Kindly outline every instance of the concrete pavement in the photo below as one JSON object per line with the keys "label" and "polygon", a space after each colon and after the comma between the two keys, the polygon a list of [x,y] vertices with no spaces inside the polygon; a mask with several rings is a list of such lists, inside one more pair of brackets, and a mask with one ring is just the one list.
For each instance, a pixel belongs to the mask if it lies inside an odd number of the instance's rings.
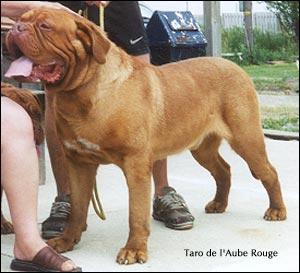
{"label": "concrete pavement", "polygon": [[[87,231],[83,233],[81,241],[74,250],[65,254],[82,267],[84,272],[168,272],[299,272],[299,141],[282,141],[266,139],[267,148],[270,160],[277,169],[288,213],[288,220],[280,222],[268,222],[261,219],[268,205],[268,197],[261,183],[253,178],[245,162],[233,152],[226,142],[222,144],[221,153],[226,160],[231,165],[232,177],[232,185],[228,207],[226,212],[222,214],[205,214],[204,207],[213,197],[215,193],[215,184],[210,174],[196,163],[188,152],[173,156],[168,159],[168,170],[170,185],[176,188],[179,193],[183,195],[192,213],[196,217],[193,229],[185,231],[177,231],[166,228],[162,223],[151,219],[151,235],[149,239],[149,259],[145,265],[136,264],[122,267],[114,262],[119,249],[126,243],[128,232],[128,197],[126,184],[122,173],[115,165],[101,166],[98,172],[97,179],[100,196],[106,215],[107,220],[101,221],[90,206]],[[39,207],[39,223],[48,217],[52,201],[55,195],[55,185],[46,149],[46,184],[40,186]],[[13,255],[13,235],[1,235],[1,272],[13,272],[8,268]],[[3,203],[5,215],[9,216],[6,199]]]}

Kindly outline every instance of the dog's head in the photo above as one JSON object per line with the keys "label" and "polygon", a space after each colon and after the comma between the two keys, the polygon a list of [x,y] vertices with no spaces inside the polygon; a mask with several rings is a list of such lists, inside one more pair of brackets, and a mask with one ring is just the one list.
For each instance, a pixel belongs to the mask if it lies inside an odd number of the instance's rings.
{"label": "dog's head", "polygon": [[33,82],[42,82],[49,86],[59,86],[61,90],[68,90],[86,82],[86,77],[88,70],[93,69],[93,63],[103,64],[106,60],[106,56],[110,46],[110,42],[103,31],[94,24],[86,19],[63,10],[55,9],[36,9],[23,14],[20,19],[7,34],[6,42],[9,52],[17,59],[13,64],[6,74],[7,77],[12,77],[20,81]]}
{"label": "dog's head", "polygon": [[44,138],[44,132],[42,124],[42,111],[40,102],[38,98],[35,94],[30,91],[26,89],[21,89],[17,88],[12,85],[7,83],[1,82],[1,94],[11,99],[23,107],[28,113],[32,120],[34,131],[34,136],[36,144],[39,145],[43,142]]}

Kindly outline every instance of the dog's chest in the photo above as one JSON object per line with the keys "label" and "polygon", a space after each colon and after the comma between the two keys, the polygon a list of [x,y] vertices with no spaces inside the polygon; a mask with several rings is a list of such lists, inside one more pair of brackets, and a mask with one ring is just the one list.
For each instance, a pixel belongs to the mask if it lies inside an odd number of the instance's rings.
{"label": "dog's chest", "polygon": [[120,141],[114,142],[114,135],[115,135],[112,131],[108,132],[105,128],[108,128],[108,126],[103,126],[100,121],[94,123],[90,122],[89,123],[78,120],[78,125],[71,122],[68,124],[64,124],[63,128],[60,127],[60,135],[66,154],[71,158],[85,162],[96,164],[105,164],[116,163],[120,157],[122,157],[121,153],[124,148]]}
{"label": "dog's chest", "polygon": [[128,146],[126,141],[124,141],[124,135],[126,131],[123,124],[122,126],[119,122],[112,122],[112,118],[106,118],[105,111],[91,111],[86,115],[81,115],[77,112],[67,111],[65,109],[61,109],[58,113],[56,122],[59,136],[62,141],[65,150],[68,157],[95,164],[103,164],[118,163],[123,156],[123,152],[126,148]]}

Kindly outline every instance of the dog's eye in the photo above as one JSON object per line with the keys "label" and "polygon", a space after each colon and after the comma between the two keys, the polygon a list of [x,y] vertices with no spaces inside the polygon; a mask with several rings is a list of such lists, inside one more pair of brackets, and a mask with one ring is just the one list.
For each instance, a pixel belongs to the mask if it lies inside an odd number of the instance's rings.
{"label": "dog's eye", "polygon": [[51,29],[49,24],[48,24],[44,22],[40,22],[42,23],[38,23],[40,24],[38,25],[40,29],[45,30],[50,30]]}

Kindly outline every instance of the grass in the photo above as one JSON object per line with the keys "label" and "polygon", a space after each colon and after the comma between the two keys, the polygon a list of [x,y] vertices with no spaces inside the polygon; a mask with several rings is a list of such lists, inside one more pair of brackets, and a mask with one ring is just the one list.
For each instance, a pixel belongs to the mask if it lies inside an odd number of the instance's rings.
{"label": "grass", "polygon": [[243,67],[246,72],[253,78],[273,78],[271,79],[278,78],[286,79],[291,78],[297,78],[299,77],[299,73],[297,67],[295,63],[283,63],[279,62],[281,63],[267,64],[263,65],[247,66]]}
{"label": "grass", "polygon": [[293,132],[299,132],[299,107],[290,107],[286,106],[288,107],[261,107],[261,113],[262,127],[265,129]]}
{"label": "grass", "polygon": [[299,90],[299,72],[295,64],[293,63],[288,64],[284,63],[280,63],[278,64],[270,64],[255,66],[244,66],[243,68],[250,76],[252,78],[256,88],[259,93],[267,91],[282,92],[286,93],[293,92]]}
{"label": "grass", "polygon": [[[258,93],[263,94],[275,94],[282,95],[297,94],[296,91],[299,91],[299,71],[294,63],[287,64],[285,63],[277,63],[269,65],[271,64],[255,66],[244,66],[243,68],[250,76],[253,80]],[[262,125],[264,129],[294,132],[299,132],[299,107],[293,107],[289,106],[281,107],[265,107],[261,107],[261,115]]]}

